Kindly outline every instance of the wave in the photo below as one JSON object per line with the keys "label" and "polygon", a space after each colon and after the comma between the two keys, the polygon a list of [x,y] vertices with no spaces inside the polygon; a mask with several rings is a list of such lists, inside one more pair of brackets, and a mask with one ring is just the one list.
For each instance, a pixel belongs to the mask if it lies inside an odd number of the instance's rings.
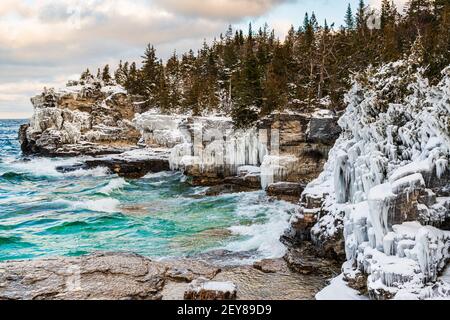
{"label": "wave", "polygon": [[107,195],[109,195],[115,191],[119,190],[129,184],[122,178],[116,178],[118,179],[113,179],[105,186],[101,188],[98,192],[99,193]]}
{"label": "wave", "polygon": [[34,245],[32,243],[24,242],[22,238],[17,236],[7,236],[9,237],[0,236],[0,246],[7,245],[11,245],[23,247],[30,247]]}
{"label": "wave", "polygon": [[63,173],[57,171],[57,168],[63,166],[69,166],[78,164],[83,161],[83,158],[52,159],[48,158],[34,158],[27,161],[13,161],[8,164],[8,167],[18,174],[27,174],[39,177],[80,177],[89,176],[98,177],[107,176],[109,172],[108,168],[101,167],[90,169],[80,169],[75,171]]}
{"label": "wave", "polygon": [[224,249],[235,252],[257,251],[259,258],[264,258],[271,259],[280,258],[285,255],[286,250],[285,246],[280,242],[280,238],[289,225],[289,220],[293,210],[297,206],[283,201],[267,202],[263,201],[258,204],[252,204],[257,198],[258,193],[249,193],[244,196],[243,200],[237,208],[235,213],[240,216],[255,217],[260,215],[266,217],[267,221],[259,224],[254,221],[252,225],[239,225],[228,228],[234,235],[244,237],[244,239],[237,240],[226,245]]}
{"label": "wave", "polygon": [[70,177],[104,177],[110,175],[110,172],[108,168],[104,167],[95,167],[97,168],[89,169],[80,169],[75,171],[64,173],[62,173],[63,176]]}
{"label": "wave", "polygon": [[149,173],[142,178],[145,179],[149,179],[164,178],[171,177],[177,174],[177,173],[170,171],[162,171],[164,172],[153,173]]}
{"label": "wave", "polygon": [[71,202],[71,207],[76,210],[83,210],[83,209],[91,211],[109,213],[115,213],[120,212],[119,208],[120,204],[119,200],[111,198],[104,198],[106,199],[89,200],[83,201]]}

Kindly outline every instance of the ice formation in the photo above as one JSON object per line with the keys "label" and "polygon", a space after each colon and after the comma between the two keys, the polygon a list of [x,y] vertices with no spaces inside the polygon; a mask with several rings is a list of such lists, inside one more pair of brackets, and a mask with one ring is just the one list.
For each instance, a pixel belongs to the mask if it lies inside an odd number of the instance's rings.
{"label": "ice formation", "polygon": [[142,134],[142,141],[147,145],[165,146],[171,148],[170,165],[172,170],[183,170],[194,167],[201,173],[217,172],[224,176],[237,175],[239,167],[248,166],[260,166],[268,152],[266,141],[256,128],[245,130],[235,130],[231,119],[224,117],[198,117],[154,115],[153,113],[145,113],[136,116],[134,122]]}
{"label": "ice formation", "polygon": [[450,231],[438,229],[450,218],[449,194],[450,174],[448,166],[450,147],[450,66],[442,71],[442,82],[432,87],[423,76],[423,69],[413,68],[413,57],[368,70],[364,76],[356,79],[346,98],[347,110],[338,123],[344,131],[331,151],[323,173],[304,190],[303,198],[313,196],[321,198],[320,216],[311,231],[313,241],[318,243],[337,236],[341,231],[344,235],[347,261],[343,268],[345,277],[351,279],[361,275],[367,275],[367,288],[372,298],[416,297],[422,299],[448,294],[450,285],[441,284],[442,291],[429,293],[430,284],[436,283],[450,256]]}

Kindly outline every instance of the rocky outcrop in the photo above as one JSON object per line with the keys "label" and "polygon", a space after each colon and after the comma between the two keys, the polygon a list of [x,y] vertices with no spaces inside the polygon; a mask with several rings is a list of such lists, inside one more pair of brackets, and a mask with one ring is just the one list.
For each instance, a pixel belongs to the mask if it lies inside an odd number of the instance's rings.
{"label": "rocky outcrop", "polygon": [[[172,169],[181,170],[190,177],[190,182],[194,185],[216,186],[221,184],[238,186],[246,189],[266,188],[269,182],[287,181],[291,182],[308,181],[317,176],[321,170],[333,141],[332,137],[336,138],[340,131],[329,128],[336,125],[336,116],[329,112],[322,111],[322,113],[292,115],[288,114],[271,115],[258,122],[256,127],[243,131],[234,129],[231,119],[223,117],[197,117],[156,115],[150,112],[136,116],[134,121],[142,136],[141,142],[149,147],[164,147],[171,148],[170,164]],[[310,130],[310,125],[313,120],[317,120],[314,125],[314,135]],[[239,189],[237,186],[225,189]]]}
{"label": "rocky outcrop", "polygon": [[56,257],[43,259],[0,262],[0,300],[135,300],[162,300],[201,299],[265,299],[269,300],[310,299],[325,285],[326,280],[336,269],[308,275],[295,273],[288,269],[284,260],[265,260],[253,266],[216,266],[207,262],[201,256],[188,259],[181,259],[154,261],[136,254],[126,253],[94,253],[89,255],[77,257]]}
{"label": "rocky outcrop", "polygon": [[42,94],[31,99],[34,107],[34,114],[30,124],[22,126],[19,133],[23,153],[57,157],[86,155],[95,157],[118,154],[141,148],[167,151],[171,155],[145,161],[124,156],[105,157],[86,161],[85,167],[104,166],[125,177],[142,177],[146,172],[165,170],[180,170],[190,177],[189,182],[194,185],[215,186],[223,184],[230,186],[228,190],[252,190],[267,187],[269,183],[284,181],[291,182],[307,182],[316,177],[321,170],[331,145],[339,132],[334,114],[324,110],[310,114],[274,114],[263,119],[253,128],[245,130],[235,130],[232,120],[226,117],[196,117],[181,115],[160,115],[149,111],[140,115],[139,103],[118,85],[107,85],[98,79],[90,78],[83,81],[70,81],[65,88],[58,90],[45,90]]}
{"label": "rocky outcrop", "polygon": [[34,113],[30,123],[21,127],[19,136],[23,152],[27,154],[37,154],[45,156],[60,156],[93,155],[120,153],[135,146],[141,136],[132,123],[135,113],[134,105],[125,91],[120,86],[106,86],[101,81],[90,79],[86,82],[69,82],[66,88],[59,90],[50,89],[31,99],[34,109]]}
{"label": "rocky outcrop", "polygon": [[273,183],[282,181],[306,184],[317,177],[322,171],[330,150],[339,135],[340,131],[337,125],[337,116],[329,111],[322,110],[321,112],[317,111],[312,114],[277,114],[271,115],[260,121],[258,127],[260,131],[266,134],[263,140],[268,141],[269,156],[265,157],[261,165],[262,173],[262,185],[264,189]]}
{"label": "rocky outcrop", "polygon": [[41,260],[6,262],[0,264],[0,300],[82,300],[113,299],[117,300],[130,299],[146,299],[150,300],[161,299],[160,292],[164,285],[166,268],[140,256],[132,254],[112,254],[104,253],[75,258],[57,258]]}

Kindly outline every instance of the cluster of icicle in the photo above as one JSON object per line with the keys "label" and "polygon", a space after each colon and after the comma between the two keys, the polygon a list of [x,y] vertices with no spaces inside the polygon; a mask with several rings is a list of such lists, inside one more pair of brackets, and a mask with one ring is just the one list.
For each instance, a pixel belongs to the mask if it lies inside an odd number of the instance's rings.
{"label": "cluster of icicle", "polygon": [[195,166],[202,173],[224,171],[229,175],[236,175],[240,166],[260,166],[268,152],[267,139],[254,128],[246,130],[234,130],[231,119],[219,117],[202,117],[168,116],[149,114],[143,114],[136,117],[135,124],[142,132],[143,141],[155,145],[171,148],[169,162],[172,170],[184,170],[189,167]]}
{"label": "cluster of icicle", "polygon": [[[338,123],[344,131],[331,152],[323,173],[306,188],[305,192],[314,196],[321,195],[324,199],[322,211],[327,212],[312,229],[313,241],[323,241],[334,236],[338,232],[344,232],[347,262],[344,266],[348,274],[359,272],[368,275],[368,289],[375,295],[388,292],[388,297],[429,297],[437,293],[422,294],[426,283],[435,282],[449,259],[450,233],[419,222],[407,222],[403,225],[391,226],[389,222],[389,214],[392,210],[393,200],[400,194],[420,187],[427,191],[425,177],[436,179],[448,178],[450,145],[450,66],[442,71],[442,82],[432,87],[423,76],[423,69],[413,67],[413,57],[385,65],[377,69],[369,69],[362,78],[355,79],[353,86],[346,96],[347,110]],[[429,206],[418,204],[424,215],[423,220],[433,224],[449,218],[450,198],[439,198]]]}

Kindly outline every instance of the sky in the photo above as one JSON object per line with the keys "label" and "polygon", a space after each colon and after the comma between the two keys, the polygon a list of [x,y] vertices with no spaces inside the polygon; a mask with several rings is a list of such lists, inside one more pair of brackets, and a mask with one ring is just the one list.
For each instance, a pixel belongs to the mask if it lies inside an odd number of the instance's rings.
{"label": "sky", "polygon": [[[255,29],[267,22],[282,40],[291,25],[297,27],[302,23],[305,12],[315,12],[319,22],[326,20],[341,26],[348,3],[355,9],[359,0],[0,0],[0,119],[19,119],[29,118],[34,112],[29,98],[40,93],[44,87],[61,87],[70,79],[78,78],[80,73],[87,68],[94,70],[107,63],[114,67],[121,60],[140,62],[146,44],[150,43],[154,45],[160,58],[167,58],[175,50],[180,53],[190,49],[198,49],[206,38],[207,42],[225,32],[230,23],[234,28],[246,28],[251,21]],[[382,0],[365,0],[369,4],[377,8]],[[406,0],[396,0],[401,6]]]}

